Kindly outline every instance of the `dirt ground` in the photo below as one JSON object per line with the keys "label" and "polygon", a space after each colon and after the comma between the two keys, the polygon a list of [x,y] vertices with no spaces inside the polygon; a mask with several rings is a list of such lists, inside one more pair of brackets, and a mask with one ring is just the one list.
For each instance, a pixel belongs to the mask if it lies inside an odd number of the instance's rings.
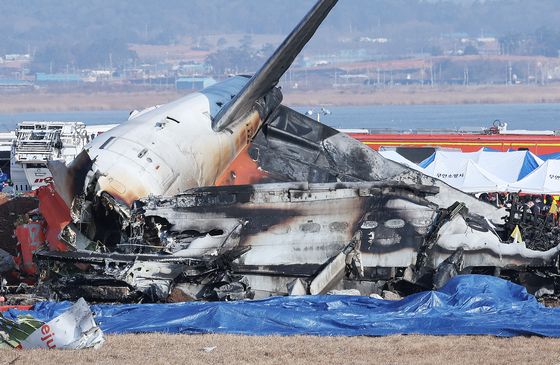
{"label": "dirt ground", "polygon": [[344,105],[349,106],[372,105],[411,105],[434,104],[483,104],[494,103],[498,104],[509,103],[555,103],[560,101],[560,87],[556,85],[541,87],[522,85],[510,86],[495,85],[491,86],[446,86],[438,87],[402,86],[390,88],[372,89],[363,88],[335,89],[312,91],[284,90],[284,105]]}
{"label": "dirt ground", "polygon": [[255,337],[229,335],[175,335],[151,334],[147,335],[130,335],[108,336],[105,345],[99,350],[64,351],[48,350],[0,350],[0,364],[133,364],[264,364],[305,364],[309,363],[332,364],[477,364],[521,364],[525,363],[556,364],[560,363],[560,339],[552,339],[533,337],[500,338],[485,336],[449,336],[445,337],[425,336],[353,337]]}
{"label": "dirt ground", "polygon": [[155,105],[167,103],[181,97],[184,93],[165,91],[155,91],[152,90],[144,92],[114,92],[82,93],[78,92],[72,93],[42,93],[38,92],[30,93],[22,93],[0,94],[0,113],[44,112],[98,111],[107,110],[128,110],[141,109]]}
{"label": "dirt ground", "polygon": [[[345,89],[303,90],[284,89],[284,104],[291,106],[336,105],[343,106],[376,105],[448,104],[499,103],[560,103],[560,85],[537,86],[519,85],[513,86],[491,85],[489,86],[445,86],[437,87],[403,86],[379,89],[358,87]],[[147,90],[140,92],[104,92],[86,93],[82,92],[54,93],[39,92],[27,93],[6,93],[0,95],[0,113],[39,112],[56,112],[104,110],[125,110],[142,109],[153,105],[166,103],[177,99],[187,93],[169,90]]]}

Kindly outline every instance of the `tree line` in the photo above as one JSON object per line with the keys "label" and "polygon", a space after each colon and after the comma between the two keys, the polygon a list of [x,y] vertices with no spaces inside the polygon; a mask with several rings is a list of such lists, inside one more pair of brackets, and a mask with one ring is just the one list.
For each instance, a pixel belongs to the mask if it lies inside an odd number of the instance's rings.
{"label": "tree line", "polygon": [[[149,0],[98,0],[91,2],[77,0],[1,0],[0,5],[0,54],[32,52],[36,57],[36,68],[62,69],[71,65],[78,67],[92,67],[96,65],[119,64],[132,60],[135,55],[127,50],[127,43],[153,44],[170,44],[180,42],[187,36],[198,37],[211,34],[245,33],[252,34],[287,34],[313,4],[314,0],[172,0],[161,2]],[[322,27],[316,45],[327,42],[335,35],[348,34],[365,34],[369,36],[390,38],[404,45],[408,52],[429,48],[429,40],[445,34],[459,33],[497,36],[509,52],[527,52],[550,55],[557,51],[560,38],[560,10],[557,0],[428,1],[424,0],[341,0]],[[528,34],[531,38],[532,46],[524,45]]]}

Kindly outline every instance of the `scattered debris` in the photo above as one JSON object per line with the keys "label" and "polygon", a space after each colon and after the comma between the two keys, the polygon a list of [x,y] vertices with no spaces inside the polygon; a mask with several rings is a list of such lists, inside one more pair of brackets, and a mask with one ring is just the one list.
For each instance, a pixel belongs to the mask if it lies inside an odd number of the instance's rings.
{"label": "scattered debris", "polygon": [[44,349],[70,349],[99,348],[104,342],[103,334],[100,328],[96,325],[91,312],[85,300],[79,299],[72,307],[62,314],[46,323],[36,319],[28,315],[20,315],[16,321],[5,318],[0,312],[0,347],[9,347],[23,349],[41,348]]}
{"label": "scattered debris", "polygon": [[16,256],[18,252],[16,247],[17,241],[14,235],[14,227],[21,221],[20,217],[37,208],[38,206],[38,200],[36,197],[23,195],[15,197],[2,193],[0,193],[0,248],[11,255]]}
{"label": "scattered debris", "polygon": [[401,300],[402,298],[399,294],[391,291],[385,290],[382,293],[381,297],[386,300]]}
{"label": "scattered debris", "polygon": [[463,248],[459,248],[450,256],[441,263],[436,269],[434,274],[433,283],[434,289],[439,289],[443,287],[449,280],[459,274],[462,268],[463,260],[463,254],[464,250]]}
{"label": "scattered debris", "polygon": [[0,250],[0,274],[9,272],[15,269],[15,263],[12,255],[11,255],[7,252],[1,249]]}
{"label": "scattered debris", "polygon": [[554,290],[552,289],[545,288],[541,288],[534,294],[537,299],[538,299],[545,296],[553,296],[554,294]]}
{"label": "scattered debris", "polygon": [[287,291],[288,295],[293,296],[297,296],[306,295],[307,293],[307,289],[306,285],[302,279],[298,278],[287,284]]}
{"label": "scattered debris", "polygon": [[555,218],[550,214],[533,214],[530,208],[526,205],[514,200],[508,209],[509,215],[505,220],[505,234],[511,236],[516,227],[522,234],[526,247],[534,250],[545,251],[556,248],[560,245],[560,227],[555,222]]}
{"label": "scattered debris", "polygon": [[[524,284],[532,294],[545,286],[558,292],[560,233],[545,222],[525,217],[519,209],[513,206],[505,223],[502,219],[506,212],[453,188],[443,182],[385,158],[353,138],[280,104],[283,97],[277,83],[337,1],[320,0],[253,77],[234,77],[172,103],[133,114],[129,120],[95,138],[68,166],[60,162],[48,163],[55,183],[38,189],[39,211],[24,218],[16,231],[20,245],[16,262],[20,273],[37,280],[34,294],[56,300],[83,298],[96,302],[170,302],[200,300],[239,300],[281,295],[325,294],[331,290],[356,290],[395,298],[427,289],[439,288],[460,272],[486,272]],[[510,236],[515,226],[520,226],[526,242],[510,244]]]}
{"label": "scattered debris", "polygon": [[332,290],[326,293],[328,295],[338,295],[357,296],[361,296],[361,294],[359,290],[355,289],[348,289],[344,290]]}
{"label": "scattered debris", "polygon": [[[477,268],[504,268],[496,271],[499,275],[535,288],[533,293],[542,287],[546,277],[554,289],[557,251],[533,251],[520,244],[504,244],[495,226],[467,210],[465,204],[455,203],[444,210],[427,200],[438,191],[424,186],[377,182],[333,183],[281,183],[241,186],[196,188],[173,197],[150,197],[137,201],[122,221],[118,241],[93,242],[71,224],[67,226],[81,242],[66,241],[70,251],[37,250],[33,253],[39,276],[37,293],[55,300],[71,300],[81,297],[94,302],[170,302],[200,300],[238,300],[280,295],[324,294],[331,290],[357,289],[361,293],[372,293],[387,290],[403,295],[443,286],[449,279],[463,272],[476,272]],[[526,271],[530,268],[540,268],[535,280]]]}

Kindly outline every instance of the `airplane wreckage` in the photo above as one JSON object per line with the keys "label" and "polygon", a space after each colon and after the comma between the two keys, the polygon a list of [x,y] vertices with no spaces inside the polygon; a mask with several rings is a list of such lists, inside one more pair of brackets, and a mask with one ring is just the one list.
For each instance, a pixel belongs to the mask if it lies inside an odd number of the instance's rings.
{"label": "airplane wreckage", "polygon": [[438,180],[387,159],[352,138],[282,105],[282,94],[277,83],[336,3],[332,0],[320,0],[253,77],[237,76],[171,103],[131,114],[129,120],[93,140],[69,166],[55,162],[50,163],[55,185],[39,189],[40,213],[34,220],[44,221],[45,243],[34,251],[32,271],[38,274],[37,290],[52,299],[73,299],[84,297],[91,301],[117,301],[230,300],[281,295],[321,294],[333,289],[358,289],[364,295],[387,289],[405,293],[442,286],[449,278],[461,272],[488,273],[523,283],[533,291],[557,286],[559,241],[508,243],[514,213],[504,220],[506,212],[459,191]]}

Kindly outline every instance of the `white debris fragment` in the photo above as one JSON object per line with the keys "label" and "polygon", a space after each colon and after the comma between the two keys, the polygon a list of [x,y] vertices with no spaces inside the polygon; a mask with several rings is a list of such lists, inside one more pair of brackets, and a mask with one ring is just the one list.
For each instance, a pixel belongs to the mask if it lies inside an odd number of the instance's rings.
{"label": "white debris fragment", "polygon": [[102,330],[98,327],[93,318],[92,312],[84,299],[80,298],[71,308],[62,314],[50,321],[41,325],[36,329],[26,338],[20,341],[20,348],[25,349],[39,348],[48,349],[72,349],[99,348],[104,342]]}
{"label": "white debris fragment", "polygon": [[382,293],[382,295],[383,299],[388,300],[400,300],[403,298],[398,294],[391,291],[385,290]]}
{"label": "white debris fragment", "polygon": [[361,294],[359,290],[355,289],[348,289],[346,290],[332,290],[328,292],[327,291],[327,295],[337,295],[356,296],[361,296]]}

